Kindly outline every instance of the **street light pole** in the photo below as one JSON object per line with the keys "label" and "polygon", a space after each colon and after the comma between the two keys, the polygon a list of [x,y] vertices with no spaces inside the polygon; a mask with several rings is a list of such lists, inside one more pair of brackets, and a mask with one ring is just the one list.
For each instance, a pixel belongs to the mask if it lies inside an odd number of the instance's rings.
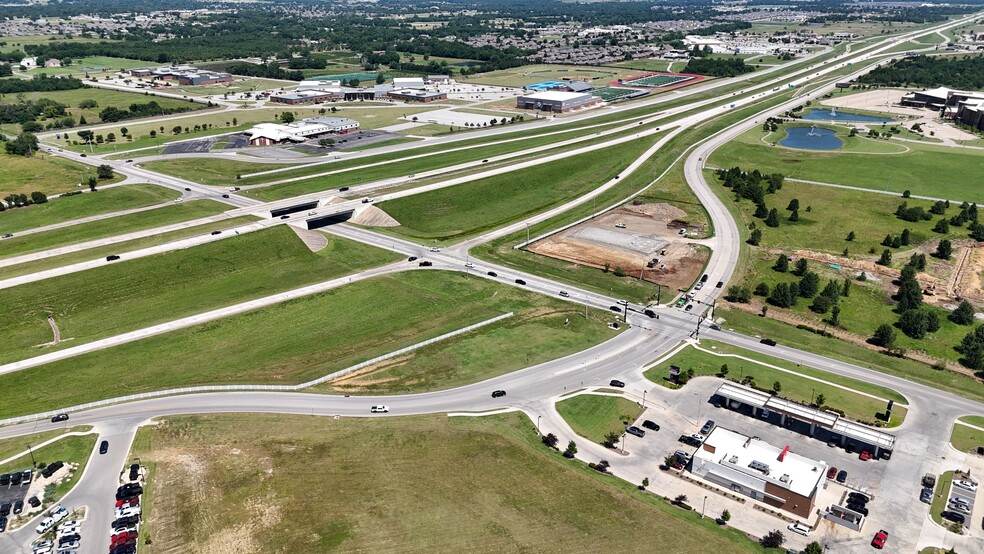
{"label": "street light pole", "polygon": [[538,436],[540,433],[540,420],[542,416],[538,414],[537,419],[537,430]]}
{"label": "street light pole", "polygon": [[643,403],[643,407],[645,410],[645,400],[647,391],[645,389],[643,392],[643,400],[642,405]]}
{"label": "street light pole", "polygon": [[26,444],[32,461],[32,467],[36,467],[36,462],[34,457],[33,454],[32,448],[30,444]]}
{"label": "street light pole", "polygon": [[530,241],[530,225],[527,221],[525,224],[526,225],[527,237],[527,241],[526,239],[527,245]]}
{"label": "street light pole", "polygon": [[703,499],[701,514],[701,517],[703,520],[705,511],[707,497],[706,494]]}

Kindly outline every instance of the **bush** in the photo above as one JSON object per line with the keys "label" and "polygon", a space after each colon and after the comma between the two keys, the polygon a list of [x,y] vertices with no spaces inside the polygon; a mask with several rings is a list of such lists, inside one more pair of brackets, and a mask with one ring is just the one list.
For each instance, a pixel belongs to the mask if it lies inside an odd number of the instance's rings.
{"label": "bush", "polygon": [[778,530],[773,530],[761,539],[762,546],[769,548],[780,548],[785,541],[784,535]]}
{"label": "bush", "polygon": [[542,443],[551,448],[555,448],[558,441],[558,439],[553,433],[549,433],[546,435],[541,437]]}

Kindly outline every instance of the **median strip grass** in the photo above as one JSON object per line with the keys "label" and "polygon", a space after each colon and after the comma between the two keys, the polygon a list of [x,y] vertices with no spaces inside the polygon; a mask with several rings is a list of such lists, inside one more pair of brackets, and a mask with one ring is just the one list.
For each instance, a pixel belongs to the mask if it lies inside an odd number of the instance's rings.
{"label": "median strip grass", "polygon": [[611,433],[624,434],[626,426],[635,421],[642,414],[643,408],[636,403],[624,398],[619,397],[589,394],[582,394],[562,401],[556,404],[557,411],[567,422],[577,434],[598,443],[603,443],[607,434]]}
{"label": "median strip grass", "polygon": [[[0,387],[8,398],[0,407],[0,417],[37,412],[120,395],[202,384],[289,384],[300,383],[509,311],[528,321],[547,313],[552,326],[564,326],[557,313],[573,319],[581,312],[575,305],[466,274],[430,270],[398,273],[357,282],[319,294],[302,297],[268,307],[111,348],[0,376]],[[129,303],[149,314],[173,320],[172,310],[158,298],[149,306],[139,288],[131,290],[136,300],[123,295],[112,307],[113,316]],[[588,336],[582,331],[564,331],[578,338],[565,338],[561,346],[569,350],[545,352],[541,355],[555,357],[591,346],[611,335],[594,332]],[[223,288],[249,288],[250,279],[238,280],[238,274],[197,287],[219,296]],[[478,379],[503,372],[491,358],[484,371],[471,373]],[[301,270],[296,267],[284,267],[280,281]],[[121,314],[116,317],[128,322],[133,316]],[[186,301],[166,296],[186,308]],[[545,337],[556,336],[558,330],[541,334]],[[500,343],[498,349],[514,348]],[[88,310],[85,315],[100,313],[96,310]],[[107,279],[89,279],[94,284]],[[99,327],[92,334],[103,333]]]}
{"label": "median strip grass", "polygon": [[[950,443],[958,450],[962,452],[971,452],[976,453],[977,448],[984,446],[984,431],[955,423],[950,438]],[[984,428],[984,417],[980,416],[967,416],[957,420],[979,427]]]}
{"label": "median strip grass", "polygon": [[222,185],[241,184],[237,179],[237,175],[297,166],[297,164],[270,164],[237,159],[187,157],[138,163],[142,168],[207,185]]}
{"label": "median strip grass", "polygon": [[170,201],[180,196],[179,192],[159,186],[146,184],[114,187],[92,193],[88,193],[51,199],[46,203],[6,211],[0,214],[0,234],[13,233],[20,231],[108,213],[144,207]]}
{"label": "median strip grass", "polygon": [[[330,237],[326,248],[313,254],[288,227],[279,226],[193,247],[135,259],[0,290],[0,304],[9,307],[0,314],[0,335],[5,336],[5,348],[0,355],[0,362],[7,362],[137,329],[220,307],[331,279],[342,275],[397,260],[394,254],[339,237]],[[40,350],[36,346],[53,340],[47,320],[51,315],[60,329],[63,342]]]}
{"label": "median strip grass", "polygon": [[[232,534],[263,552],[338,552],[397,551],[411,553],[484,551],[507,552],[693,550],[695,543],[708,552],[764,552],[743,533],[671,506],[656,495],[639,491],[631,484],[600,474],[543,447],[528,419],[518,413],[478,418],[421,416],[380,419],[341,419],[275,415],[226,415],[165,418],[163,424],[139,430],[133,455],[155,466],[151,517],[145,516],[155,539],[141,552],[206,551],[226,543]],[[200,470],[200,480],[187,479],[190,465]],[[210,486],[198,489],[196,482],[208,482]]]}
{"label": "median strip grass", "polygon": [[27,450],[27,445],[36,445],[69,432],[87,432],[93,428],[90,426],[75,426],[68,429],[58,428],[8,439],[0,439],[0,460],[4,460]]}

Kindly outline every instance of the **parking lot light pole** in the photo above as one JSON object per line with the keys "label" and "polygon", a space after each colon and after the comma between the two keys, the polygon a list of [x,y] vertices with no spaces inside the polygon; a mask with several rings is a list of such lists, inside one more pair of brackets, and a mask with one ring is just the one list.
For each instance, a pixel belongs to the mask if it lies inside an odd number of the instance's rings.
{"label": "parking lot light pole", "polygon": [[537,430],[538,436],[540,433],[540,420],[542,416],[538,414],[537,419]]}
{"label": "parking lot light pole", "polygon": [[705,511],[707,496],[706,494],[703,498],[701,514],[701,517],[703,520]]}
{"label": "parking lot light pole", "polygon": [[644,388],[643,395],[643,399],[642,403],[644,410],[645,408],[645,400],[647,391]]}
{"label": "parking lot light pole", "polygon": [[36,467],[36,462],[34,457],[32,448],[30,444],[26,444],[32,461],[32,467]]}

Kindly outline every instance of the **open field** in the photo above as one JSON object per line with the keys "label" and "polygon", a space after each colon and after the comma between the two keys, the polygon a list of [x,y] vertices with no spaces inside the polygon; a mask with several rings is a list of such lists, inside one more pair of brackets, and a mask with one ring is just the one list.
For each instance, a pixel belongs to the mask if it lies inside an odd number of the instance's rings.
{"label": "open field", "polygon": [[[99,123],[99,112],[108,107],[127,108],[132,104],[143,104],[153,101],[165,109],[174,108],[193,110],[205,108],[204,105],[177,99],[89,87],[72,90],[24,93],[25,99],[34,100],[45,98],[59,102],[68,106],[66,110],[69,114],[73,115],[77,124],[80,116],[84,116],[89,125]],[[78,104],[84,100],[95,100],[99,106],[93,108],[81,109]],[[122,149],[124,140],[117,131],[118,146]],[[126,120],[117,123],[122,127],[128,127]],[[75,137],[75,129],[65,129],[70,133]]]}
{"label": "open field", "polygon": [[[98,436],[94,433],[82,436],[69,436],[43,447],[33,450],[33,457],[37,462],[46,464],[56,461],[61,461],[79,465],[72,479],[66,479],[56,486],[53,496],[44,498],[45,503],[56,502],[72,489],[84,470],[88,462]],[[11,462],[0,466],[0,473],[5,473],[16,470],[22,470],[31,467],[31,458],[29,454],[25,455]]]}
{"label": "open field", "polygon": [[86,76],[99,79],[104,75],[114,74],[118,71],[136,68],[149,67],[157,65],[147,61],[135,59],[100,56],[89,56],[80,58],[74,57],[72,65],[59,67],[48,67],[31,69],[26,73],[33,75],[44,73],[50,76],[72,75],[82,78]]}
{"label": "open field", "polygon": [[[90,176],[96,176],[95,168],[72,161],[40,154],[28,157],[0,154],[0,164],[3,168],[3,178],[0,182],[0,199],[10,194],[28,194],[37,191],[50,195],[77,190],[76,184],[84,181]],[[121,180],[123,176],[116,174],[112,180],[101,180],[100,185],[109,184]]]}
{"label": "open field", "polygon": [[[668,71],[668,67],[672,62],[664,60],[652,59],[639,59],[614,63],[609,65],[617,66],[629,70],[642,72],[651,71]],[[686,65],[686,61],[677,61],[678,67],[681,68]]]}
{"label": "open field", "polygon": [[172,200],[180,196],[178,192],[167,188],[149,185],[130,185],[100,190],[96,193],[90,193],[53,199],[44,204],[39,204],[0,213],[0,234],[10,233],[96,215],[154,205]]}
{"label": "open field", "polygon": [[[976,452],[977,447],[984,446],[984,431],[982,431],[961,425],[955,423],[950,439],[950,443],[958,450],[962,452]],[[965,416],[959,420],[980,427],[984,427],[984,417],[978,416]]]}
{"label": "open field", "polygon": [[637,74],[639,70],[565,65],[531,65],[508,69],[456,77],[459,82],[465,83],[512,87],[521,87],[531,84],[548,81],[559,81],[565,77],[582,79],[587,78],[595,85],[606,84],[617,79]]}
{"label": "open field", "polygon": [[[0,386],[10,398],[0,406],[0,417],[67,406],[115,395],[202,384],[266,383],[282,384],[303,382],[444,333],[512,311],[520,315],[567,312],[572,319],[584,312],[575,305],[464,274],[434,271],[415,271],[363,281],[321,294],[296,299],[289,302],[0,377]],[[165,315],[149,301],[142,289],[137,299],[120,298],[113,307],[130,302],[148,314],[120,314],[111,332],[121,331],[121,320],[143,317],[143,325],[153,316],[165,321],[176,317],[174,302],[202,302],[193,298],[187,301],[167,296],[148,299],[160,306],[160,300],[171,300]],[[224,292],[218,278],[198,286],[245,301],[242,291]],[[126,383],[107,393],[105,380],[125,372]],[[281,282],[299,270],[282,263],[274,267],[285,272]],[[32,316],[33,331],[40,331],[44,316]],[[95,274],[88,281],[113,286]],[[241,272],[234,272],[225,282],[237,282]],[[487,366],[485,375],[499,374],[499,369]],[[75,378],[70,382],[61,377],[70,369]],[[26,318],[20,312],[9,317],[17,322]],[[104,326],[89,331],[108,336]],[[236,255],[258,254],[237,248]],[[594,345],[585,341],[575,351]],[[221,304],[214,297],[210,307]],[[168,289],[180,290],[168,283]],[[600,339],[611,335],[594,335]]]}
{"label": "open field", "polygon": [[58,35],[42,35],[19,36],[8,36],[2,37],[2,41],[7,43],[6,46],[0,47],[0,51],[4,51],[8,52],[15,51],[22,51],[23,46],[30,45],[47,44],[51,42],[82,43],[91,43],[106,40],[101,38],[88,38],[78,37],[68,38]]}
{"label": "open field", "polygon": [[[624,434],[626,426],[638,419],[643,410],[637,403],[624,398],[590,394],[582,394],[561,401],[556,404],[556,409],[576,433],[597,443],[602,443],[608,433],[614,432],[620,435]],[[567,445],[559,445],[561,449]]]}
{"label": "open field", "polygon": [[[133,454],[153,467],[151,518],[144,515],[155,541],[140,548],[150,554],[224,548],[232,540],[261,552],[513,552],[684,551],[698,543],[709,551],[740,553],[764,551],[735,529],[721,527],[691,511],[676,509],[655,495],[639,491],[632,485],[589,469],[580,461],[569,461],[541,446],[531,423],[520,414],[476,418],[448,418],[442,415],[379,419],[304,418],[300,416],[246,415],[169,418],[162,425],[140,429]],[[188,479],[189,466],[194,468],[196,479]]]}
{"label": "open field", "polygon": [[46,317],[52,316],[61,331],[62,343],[48,349],[69,346],[155,324],[231,304],[322,281],[395,260],[390,253],[344,239],[332,237],[325,249],[313,254],[289,228],[280,226],[194,247],[136,259],[1,290],[0,297],[9,308],[0,317],[0,332],[7,340],[7,347],[0,357],[4,362],[41,353],[36,346],[50,341],[53,336]]}
{"label": "open field", "polygon": [[[856,380],[842,377],[816,369],[802,366],[721,343],[705,340],[700,343],[702,348],[712,350],[717,354],[732,354],[746,357],[750,360],[718,356],[690,347],[686,348],[668,360],[646,371],[645,376],[652,381],[667,386],[674,386],[667,380],[669,365],[677,365],[683,372],[692,369],[695,376],[718,376],[723,364],[728,366],[727,378],[738,381],[748,377],[754,377],[754,386],[771,391],[773,383],[779,381],[782,385],[780,395],[791,400],[810,405],[820,393],[825,397],[825,406],[844,411],[847,417],[874,423],[876,414],[883,412],[889,399],[902,403],[906,402],[905,398],[895,391]],[[907,411],[900,405],[893,412],[893,426],[902,423]],[[803,376],[820,379],[846,387],[845,389],[808,379]],[[878,400],[853,392],[858,391],[877,396],[886,401]],[[790,372],[774,369],[764,364],[780,367]]]}
{"label": "open field", "polygon": [[167,89],[168,92],[178,92],[192,96],[215,96],[220,97],[227,93],[234,93],[250,91],[257,91],[287,89],[292,89],[296,87],[296,82],[292,81],[236,76],[234,82],[228,83],[199,86],[189,86],[175,85]]}
{"label": "open field", "polygon": [[832,358],[861,365],[883,373],[896,375],[965,397],[979,401],[984,400],[984,393],[981,389],[979,380],[953,372],[936,370],[927,365],[911,360],[891,357],[878,351],[872,350],[840,340],[821,336],[770,318],[764,318],[746,312],[718,307],[715,311],[716,315],[725,319],[724,327],[755,336],[769,337],[780,343]]}
{"label": "open field", "polygon": [[224,230],[257,221],[255,216],[240,216],[180,229],[166,233],[162,233],[105,246],[87,249],[60,255],[43,258],[10,266],[0,267],[0,279],[5,279],[102,258],[111,255],[118,255],[153,246],[164,244],[188,237],[207,234],[214,230]]}
{"label": "open field", "polygon": [[458,239],[500,226],[557,205],[585,193],[613,177],[660,137],[658,135],[631,143],[602,149],[569,159],[547,163],[524,170],[521,174],[509,173],[381,203],[379,207],[400,222],[402,226],[391,228],[394,233],[418,239],[449,241]]}
{"label": "open field", "polygon": [[[230,208],[226,205],[210,200],[194,200],[145,212],[120,216],[81,224],[71,227],[69,231],[58,229],[4,239],[0,259],[89,241],[191,220],[218,214]],[[75,197],[70,197],[66,200],[71,202]],[[88,193],[82,196],[94,194]]]}
{"label": "open field", "polygon": [[777,172],[795,178],[897,192],[911,190],[912,194],[970,202],[984,202],[984,194],[977,185],[978,179],[977,169],[984,158],[984,153],[966,149],[956,149],[921,143],[908,142],[892,144],[894,148],[903,144],[912,151],[902,154],[887,154],[875,153],[857,154],[835,151],[822,152],[769,146],[759,141],[763,131],[756,129],[744,134],[739,139],[729,143],[710,156],[709,165],[726,168],[737,166],[756,168],[765,173]]}
{"label": "open field", "polygon": [[210,185],[230,185],[235,179],[236,175],[288,167],[297,164],[269,164],[252,162],[247,159],[195,158],[188,157],[139,163],[138,166],[154,171],[178,177],[195,182]]}

